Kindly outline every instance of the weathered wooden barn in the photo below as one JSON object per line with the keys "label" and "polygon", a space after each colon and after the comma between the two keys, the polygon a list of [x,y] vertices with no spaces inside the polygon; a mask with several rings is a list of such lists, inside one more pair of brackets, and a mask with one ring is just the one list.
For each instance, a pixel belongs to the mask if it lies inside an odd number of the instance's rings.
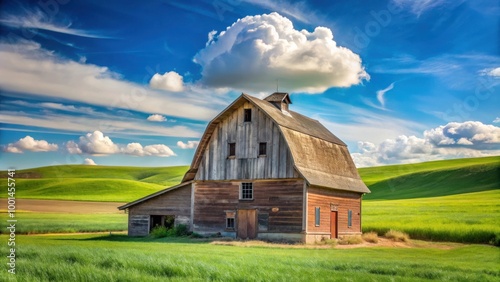
{"label": "weathered wooden barn", "polygon": [[311,242],[322,239],[361,233],[361,202],[363,194],[370,192],[361,179],[347,149],[347,145],[330,132],[318,121],[289,110],[290,96],[286,93],[275,93],[262,100],[244,93],[209,123],[197,149],[190,167],[180,184],[119,207],[120,210],[128,209],[129,220],[127,233],[131,236],[146,236],[154,226],[173,221],[177,224],[187,224],[192,231],[202,234],[220,233],[225,236],[240,238],[277,239]]}

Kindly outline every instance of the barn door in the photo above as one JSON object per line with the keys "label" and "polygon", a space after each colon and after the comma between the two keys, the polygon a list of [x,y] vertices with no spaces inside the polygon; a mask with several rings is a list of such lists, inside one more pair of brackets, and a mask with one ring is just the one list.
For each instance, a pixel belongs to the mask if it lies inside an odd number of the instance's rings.
{"label": "barn door", "polygon": [[237,217],[237,223],[238,227],[237,230],[237,234],[238,238],[245,239],[252,239],[256,238],[257,234],[257,224],[256,226],[257,218],[257,214],[255,208],[250,210],[238,210]]}
{"label": "barn door", "polygon": [[337,229],[338,223],[337,225],[338,216],[337,211],[331,211],[330,222],[330,226],[331,238],[338,238],[338,234]]}

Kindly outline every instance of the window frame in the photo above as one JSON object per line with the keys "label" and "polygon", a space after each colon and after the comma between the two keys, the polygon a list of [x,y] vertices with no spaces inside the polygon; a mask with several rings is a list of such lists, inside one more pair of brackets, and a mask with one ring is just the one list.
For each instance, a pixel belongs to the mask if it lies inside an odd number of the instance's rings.
{"label": "window frame", "polygon": [[347,224],[348,228],[351,228],[352,226],[352,210],[348,210],[348,215]]}
{"label": "window frame", "polygon": [[236,156],[236,143],[234,142],[229,142],[228,145],[228,158],[235,158]]}
{"label": "window frame", "polygon": [[321,219],[320,214],[321,216],[320,207],[315,207],[315,226],[318,227],[320,226]]}
{"label": "window frame", "polygon": [[252,109],[250,108],[246,108],[248,109],[244,109],[244,114],[243,121],[246,122],[251,122],[252,120]]}
{"label": "window frame", "polygon": [[[254,200],[254,194],[253,183],[251,182],[242,182],[241,184],[240,182],[239,196],[239,200],[245,201],[249,201]],[[244,196],[248,194],[248,192],[247,190],[245,194],[244,192],[244,188],[248,189],[248,186],[250,186],[250,188],[251,198],[244,198]]]}
{"label": "window frame", "polygon": [[[267,156],[267,142],[260,142],[259,145],[259,156]],[[264,148],[264,150],[261,149]]]}

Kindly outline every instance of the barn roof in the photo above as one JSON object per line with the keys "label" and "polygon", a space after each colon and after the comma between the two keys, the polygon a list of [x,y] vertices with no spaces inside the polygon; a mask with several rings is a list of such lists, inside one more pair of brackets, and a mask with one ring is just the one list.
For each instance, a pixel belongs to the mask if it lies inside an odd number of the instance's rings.
{"label": "barn roof", "polygon": [[183,181],[189,181],[194,179],[206,148],[215,129],[220,122],[243,104],[248,101],[261,110],[278,125],[290,149],[296,170],[301,174],[310,185],[362,193],[371,193],[360,177],[349,153],[346,144],[328,130],[318,121],[292,111],[284,112],[272,105],[268,100],[279,101],[290,99],[287,93],[275,93],[263,100],[244,93],[209,123],[197,149],[190,168],[184,177]]}

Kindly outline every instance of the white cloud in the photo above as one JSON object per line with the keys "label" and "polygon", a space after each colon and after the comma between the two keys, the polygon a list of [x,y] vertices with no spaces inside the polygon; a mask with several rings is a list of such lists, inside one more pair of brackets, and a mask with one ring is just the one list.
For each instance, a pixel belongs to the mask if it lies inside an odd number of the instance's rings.
{"label": "white cloud", "polygon": [[152,88],[165,90],[175,92],[180,92],[184,90],[184,88],[183,77],[176,72],[174,71],[169,71],[171,72],[167,72],[162,75],[157,73],[152,77],[149,83]]}
{"label": "white cloud", "polygon": [[39,152],[58,151],[58,145],[49,143],[44,140],[36,140],[30,136],[25,137],[20,139],[16,142],[10,143],[4,148],[4,152],[15,153],[22,153],[25,151]]}
{"label": "white cloud", "polygon": [[167,120],[166,117],[163,116],[158,114],[152,114],[154,115],[150,115],[147,119],[149,121],[159,122],[163,122]]}
{"label": "white cloud", "polygon": [[376,92],[377,96],[377,100],[380,102],[381,106],[385,108],[385,96],[384,98],[385,93],[393,89],[394,85],[394,83],[391,83],[389,86],[384,89],[380,90],[379,90]]}
{"label": "white cloud", "polygon": [[216,35],[216,39],[196,54],[194,61],[202,66],[202,82],[209,86],[220,88],[229,87],[251,92],[270,91],[278,78],[283,88],[289,91],[315,93],[320,93],[331,87],[347,87],[361,83],[363,79],[369,79],[369,75],[365,71],[361,63],[360,57],[347,48],[338,46],[333,39],[332,31],[325,27],[316,27],[313,32],[295,30],[290,20],[276,13],[255,16],[248,16],[239,20],[225,30]]}
{"label": "white cloud", "polygon": [[26,10],[24,15],[16,15],[4,13],[0,19],[0,23],[6,26],[14,28],[23,29],[32,29],[45,30],[59,33],[66,34],[83,37],[96,38],[110,38],[101,34],[84,30],[72,28],[72,22],[68,21],[64,22],[55,22],[54,17],[44,12],[39,9],[34,9],[36,10],[28,11]]}
{"label": "white cloud", "polygon": [[144,146],[135,142],[124,145],[115,144],[110,138],[99,131],[95,131],[92,133],[88,133],[84,136],[80,136],[78,143],[71,141],[67,142],[66,147],[68,153],[73,154],[107,155],[114,154],[123,154],[137,156],[153,156],[164,157],[177,156],[168,146],[161,144],[157,144]]}
{"label": "white cloud", "polygon": [[435,146],[457,146],[464,145],[471,146],[477,149],[483,149],[500,148],[500,127],[492,125],[487,125],[477,121],[467,121],[462,123],[454,122],[449,123],[446,125],[435,128],[424,132],[424,136],[429,142]]}
{"label": "white cloud", "polygon": [[187,143],[181,142],[183,141],[178,141],[176,145],[182,149],[192,149],[196,148],[199,144],[199,141],[187,141]]}
{"label": "white cloud", "polygon": [[79,138],[78,147],[82,153],[94,155],[105,155],[118,153],[120,150],[118,146],[107,136],[104,136],[103,132],[97,131],[92,132],[94,133],[87,133],[86,135]]}
{"label": "white cloud", "polygon": [[176,156],[176,154],[167,146],[162,144],[158,144],[145,146],[143,147],[141,144],[137,143],[130,143],[122,149],[122,153],[135,156],[154,156],[165,157]]}
{"label": "white cloud", "polygon": [[500,67],[495,68],[485,69],[480,72],[483,76],[484,75],[495,77],[500,77]]}
{"label": "white cloud", "polygon": [[82,150],[80,149],[78,144],[73,141],[70,141],[66,143],[66,148],[68,153],[73,154],[82,154]]}
{"label": "white cloud", "polygon": [[493,123],[500,123],[500,117],[496,117],[493,121]]}
{"label": "white cloud", "polygon": [[83,164],[86,165],[98,165],[94,162],[95,161],[89,158],[85,158]]}
{"label": "white cloud", "polygon": [[[90,64],[85,64],[59,57],[53,53],[44,49],[37,43],[30,41],[24,41],[13,44],[0,43],[0,87],[4,91],[9,91],[34,96],[39,99],[48,97],[58,100],[68,100],[86,104],[102,106],[110,108],[130,110],[148,113],[154,112],[163,115],[174,116],[198,120],[209,120],[217,114],[221,104],[226,103],[222,97],[218,97],[213,91],[209,92],[191,85],[182,95],[178,93],[152,89],[143,85],[130,82],[121,79],[119,74],[111,72],[108,68]],[[199,99],[201,94],[205,99]],[[212,103],[207,103],[208,99]]]}
{"label": "white cloud", "polygon": [[428,130],[424,131],[424,138],[402,135],[394,139],[386,139],[378,145],[368,142],[358,142],[358,151],[351,154],[357,166],[362,167],[386,164],[419,162],[442,159],[465,157],[475,157],[496,155],[500,154],[500,127],[480,123],[482,122],[468,121],[461,123],[451,123]]}

